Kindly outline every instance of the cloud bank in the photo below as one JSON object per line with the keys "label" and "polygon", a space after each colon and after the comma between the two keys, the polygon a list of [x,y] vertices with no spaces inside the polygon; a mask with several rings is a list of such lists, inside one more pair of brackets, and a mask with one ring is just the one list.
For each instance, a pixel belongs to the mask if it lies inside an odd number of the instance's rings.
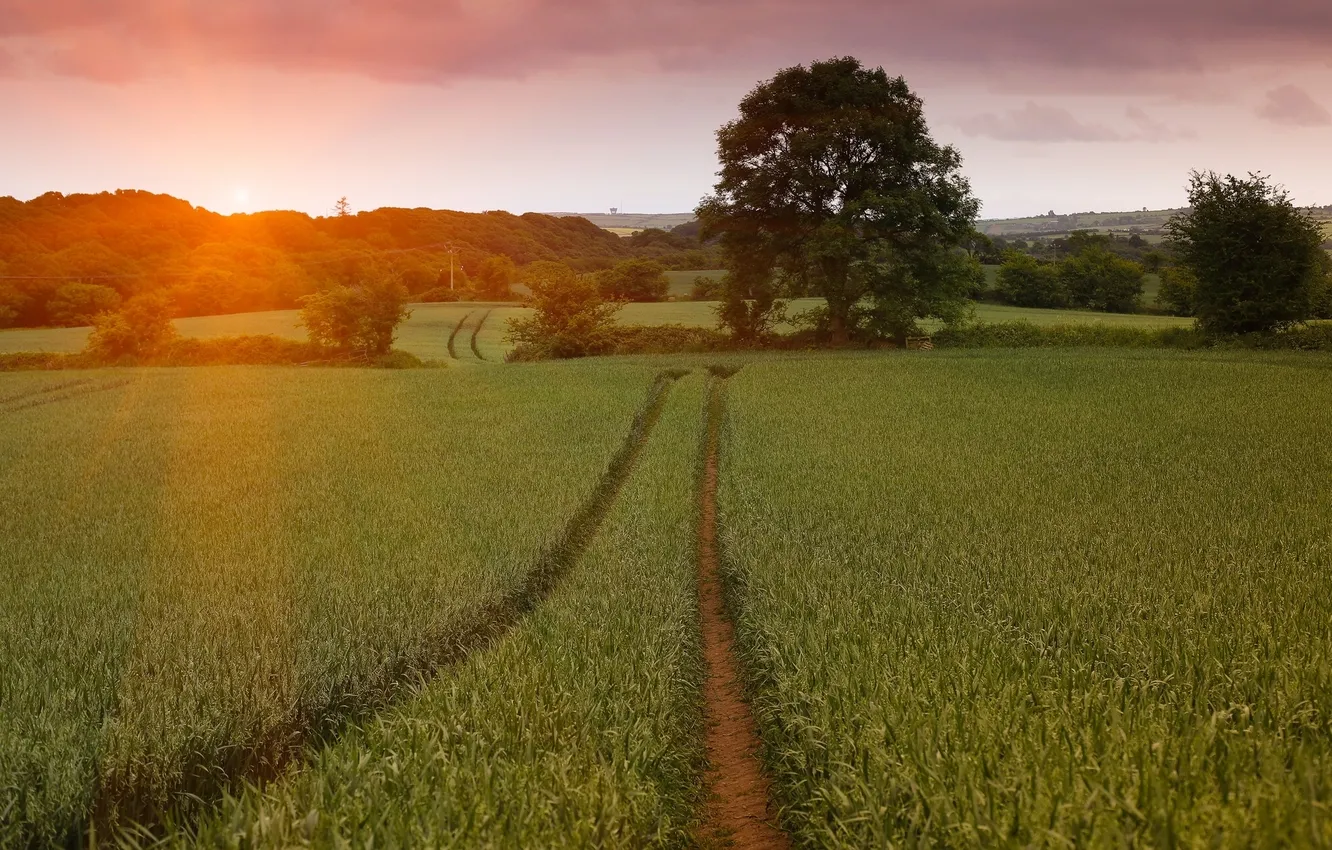
{"label": "cloud bank", "polygon": [[1316,101],[1305,90],[1293,85],[1286,85],[1267,92],[1265,102],[1257,108],[1256,113],[1261,117],[1278,125],[1300,127],[1322,127],[1332,125],[1332,112]]}
{"label": "cloud bank", "polygon": [[1175,0],[1125,0],[1116,4],[1080,4],[1057,0],[828,0],[659,0],[646,4],[607,0],[95,0],[0,0],[0,40],[26,69],[115,82],[189,66],[228,63],[292,70],[347,72],[384,80],[440,82],[467,76],[514,76],[588,65],[613,68],[633,61],[661,68],[713,68],[736,63],[805,61],[839,53],[867,53],[976,69],[1082,70],[1106,74],[1195,71],[1247,62],[1326,62],[1327,45],[1332,43],[1332,3],[1309,0]]}
{"label": "cloud bank", "polygon": [[1133,129],[1117,129],[1105,124],[1081,121],[1065,108],[1028,102],[1021,108],[1001,114],[986,113],[966,118],[958,122],[960,129],[971,137],[986,137],[1001,141],[1022,142],[1164,142],[1196,137],[1192,132],[1175,130],[1153,118],[1139,107],[1129,107],[1124,116]]}

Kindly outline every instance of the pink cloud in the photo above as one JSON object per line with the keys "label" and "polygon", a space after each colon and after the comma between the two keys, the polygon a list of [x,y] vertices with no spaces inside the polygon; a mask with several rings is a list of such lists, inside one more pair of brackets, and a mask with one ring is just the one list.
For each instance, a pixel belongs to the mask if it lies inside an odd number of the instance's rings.
{"label": "pink cloud", "polygon": [[1332,112],[1316,101],[1305,90],[1293,85],[1286,85],[1267,92],[1265,101],[1257,108],[1256,113],[1261,117],[1279,125],[1303,127],[1318,127],[1332,125]]}
{"label": "pink cloud", "polygon": [[[225,62],[299,70],[347,71],[381,79],[435,81],[470,75],[513,76],[600,61],[613,68],[641,59],[665,68],[705,68],[740,63],[772,66],[844,53],[886,55],[967,68],[1088,69],[1111,74],[1193,70],[1251,60],[1323,61],[1332,38],[1332,4],[1307,0],[1271,0],[1260,5],[1248,0],[1124,0],[1115,4],[1068,3],[1064,0],[822,0],[658,0],[652,3],[597,0],[199,0],[0,0],[0,36],[24,41],[29,63],[63,74],[116,79],[139,69],[165,71],[184,65]],[[85,39],[101,37],[115,44],[116,50],[71,57]]]}
{"label": "pink cloud", "polygon": [[1134,128],[1130,130],[1121,130],[1099,123],[1081,121],[1065,108],[1028,102],[1021,108],[1001,114],[985,113],[964,119],[958,123],[963,132],[972,137],[987,137],[1002,141],[1029,142],[1125,142],[1134,141],[1161,142],[1193,137],[1190,133],[1175,130],[1151,117],[1139,107],[1129,107],[1124,115]]}

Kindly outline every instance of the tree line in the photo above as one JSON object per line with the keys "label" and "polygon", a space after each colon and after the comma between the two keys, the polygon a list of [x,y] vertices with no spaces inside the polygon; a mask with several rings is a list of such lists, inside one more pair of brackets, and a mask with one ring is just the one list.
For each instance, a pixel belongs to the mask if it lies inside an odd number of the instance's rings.
{"label": "tree line", "polygon": [[424,209],[387,209],[322,217],[284,211],[222,216],[166,195],[123,190],[91,195],[49,193],[27,202],[0,197],[0,327],[79,326],[141,294],[161,293],[172,316],[207,315],[298,307],[306,296],[355,281],[367,260],[386,263],[412,299],[434,301],[473,297],[514,298],[504,281],[516,277],[505,264],[518,268],[540,261],[561,261],[580,272],[606,271],[630,259],[657,261],[663,268],[697,268],[716,263],[716,251],[692,236],[652,230],[623,239],[580,218],[498,212],[476,214]]}

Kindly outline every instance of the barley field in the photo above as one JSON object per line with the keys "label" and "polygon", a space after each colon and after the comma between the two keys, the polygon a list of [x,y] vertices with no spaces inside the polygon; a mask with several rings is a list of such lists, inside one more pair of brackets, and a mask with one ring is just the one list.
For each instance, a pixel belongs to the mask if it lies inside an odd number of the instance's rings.
{"label": "barley field", "polygon": [[1332,825],[1332,357],[1291,353],[1063,350],[728,354],[501,365],[487,333],[503,306],[434,306],[425,336],[460,368],[404,371],[243,367],[0,374],[0,790],[0,846],[345,847],[701,846],[709,802],[696,550],[705,386],[724,374],[719,503],[723,580],[774,818],[796,847],[1326,846]]}
{"label": "barley field", "polygon": [[785,824],[804,846],[1325,846],[1332,838],[1332,447],[1332,364],[1326,359],[1075,353],[1053,357],[993,352],[978,357],[867,358],[752,364],[732,380],[721,502],[730,584],[756,711]]}

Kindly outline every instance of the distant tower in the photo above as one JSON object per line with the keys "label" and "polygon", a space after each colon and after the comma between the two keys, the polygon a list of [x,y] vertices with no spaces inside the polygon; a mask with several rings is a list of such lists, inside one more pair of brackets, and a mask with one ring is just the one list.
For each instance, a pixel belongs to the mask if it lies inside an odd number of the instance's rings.
{"label": "distant tower", "polygon": [[614,215],[618,214],[620,208],[616,207],[612,207],[611,209],[610,207],[610,215]]}

